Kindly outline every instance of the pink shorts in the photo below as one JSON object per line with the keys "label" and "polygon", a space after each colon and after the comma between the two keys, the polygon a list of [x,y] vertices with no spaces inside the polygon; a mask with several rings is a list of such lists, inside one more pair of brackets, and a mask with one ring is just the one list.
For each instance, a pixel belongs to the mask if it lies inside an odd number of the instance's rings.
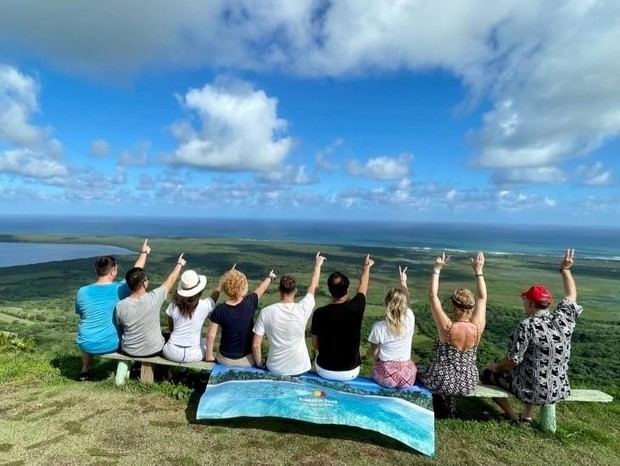
{"label": "pink shorts", "polygon": [[384,361],[378,360],[373,367],[372,375],[373,379],[380,385],[389,388],[406,388],[415,384],[417,369],[414,362],[410,360],[404,361]]}

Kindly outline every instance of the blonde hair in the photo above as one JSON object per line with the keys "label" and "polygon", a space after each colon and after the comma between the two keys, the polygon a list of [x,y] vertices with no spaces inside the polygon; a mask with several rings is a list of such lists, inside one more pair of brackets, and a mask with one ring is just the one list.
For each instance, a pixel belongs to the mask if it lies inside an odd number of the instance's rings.
{"label": "blonde hair", "polygon": [[245,275],[238,270],[234,269],[226,272],[223,278],[222,284],[222,288],[225,293],[231,298],[236,299],[241,297],[247,293],[248,285],[247,279]]}
{"label": "blonde hair", "polygon": [[470,290],[463,288],[459,288],[454,291],[451,297],[453,317],[458,320],[459,320],[465,317],[470,318],[473,312],[475,305],[475,299],[473,294]]}
{"label": "blonde hair", "polygon": [[386,292],[384,299],[384,303],[386,307],[386,322],[389,329],[392,333],[398,336],[404,335],[405,331],[405,320],[408,307],[408,293],[401,288],[392,288]]}

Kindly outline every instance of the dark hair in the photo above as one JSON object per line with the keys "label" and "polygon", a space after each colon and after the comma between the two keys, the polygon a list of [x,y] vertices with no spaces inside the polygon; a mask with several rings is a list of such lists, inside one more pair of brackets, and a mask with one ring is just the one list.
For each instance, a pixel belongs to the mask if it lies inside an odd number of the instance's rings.
{"label": "dark hair", "polygon": [[296,289],[296,281],[294,277],[290,275],[283,275],[280,280],[279,289],[280,293],[284,294],[288,294],[293,293]]}
{"label": "dark hair", "polygon": [[337,299],[342,297],[346,295],[348,291],[349,283],[349,279],[343,274],[339,272],[333,272],[328,278],[327,282],[329,291],[332,297]]}
{"label": "dark hair", "polygon": [[127,272],[125,276],[125,280],[128,286],[132,292],[137,291],[140,287],[146,280],[147,276],[145,272],[142,268],[138,267],[134,267]]}
{"label": "dark hair", "polygon": [[116,265],[116,259],[112,256],[101,256],[96,259],[95,263],[95,267],[96,273],[98,277],[102,277],[108,274]]}
{"label": "dark hair", "polygon": [[181,296],[176,292],[174,298],[174,303],[179,310],[180,314],[187,319],[191,319],[199,303],[202,293],[202,291],[190,297]]}

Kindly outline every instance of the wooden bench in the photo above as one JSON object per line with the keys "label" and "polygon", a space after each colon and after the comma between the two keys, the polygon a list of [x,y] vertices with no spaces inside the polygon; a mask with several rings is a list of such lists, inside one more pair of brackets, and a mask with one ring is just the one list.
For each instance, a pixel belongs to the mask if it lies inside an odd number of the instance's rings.
{"label": "wooden bench", "polygon": [[153,383],[154,379],[153,365],[161,365],[187,368],[200,371],[211,371],[213,367],[214,363],[205,361],[186,363],[181,363],[168,360],[162,357],[151,357],[147,358],[133,357],[114,352],[100,356],[105,359],[118,360],[115,378],[115,384],[118,386],[123,385],[129,377],[130,368],[134,361],[142,362],[141,369],[140,379],[142,383]]}
{"label": "wooden bench", "polygon": [[[565,401],[594,402],[602,402],[607,403],[613,401],[613,397],[599,390],[583,389],[571,389],[571,395]],[[473,393],[467,395],[468,397],[489,398],[508,398],[513,397],[513,394],[496,386],[484,385],[478,385]],[[555,404],[542,406],[540,412],[540,424],[543,431],[554,433],[556,430],[556,413]]]}

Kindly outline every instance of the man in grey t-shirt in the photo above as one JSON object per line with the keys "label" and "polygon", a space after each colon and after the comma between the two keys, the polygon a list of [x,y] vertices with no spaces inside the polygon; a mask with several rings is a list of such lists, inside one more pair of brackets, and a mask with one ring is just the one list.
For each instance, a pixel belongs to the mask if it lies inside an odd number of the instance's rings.
{"label": "man in grey t-shirt", "polygon": [[178,259],[176,265],[162,285],[152,291],[148,292],[149,281],[145,271],[139,267],[134,267],[128,271],[125,278],[128,286],[132,292],[130,296],[120,301],[116,307],[116,316],[119,326],[122,330],[121,345],[121,351],[131,356],[138,357],[147,357],[159,355],[163,348],[165,341],[161,333],[160,320],[160,309],[165,300],[168,293],[173,286],[186,262],[181,254]]}

